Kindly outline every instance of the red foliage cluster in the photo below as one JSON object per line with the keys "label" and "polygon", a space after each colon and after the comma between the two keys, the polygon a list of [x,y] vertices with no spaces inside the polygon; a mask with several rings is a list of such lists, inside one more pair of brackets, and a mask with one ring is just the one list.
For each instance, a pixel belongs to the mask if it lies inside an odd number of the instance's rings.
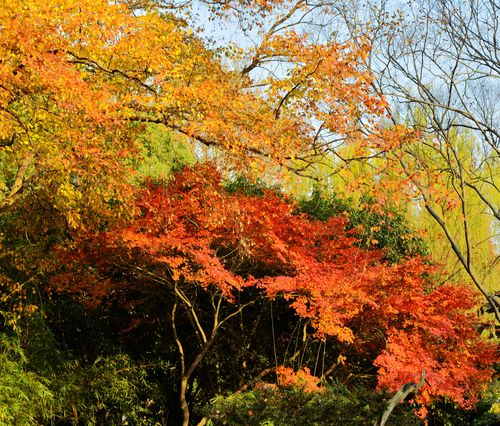
{"label": "red foliage cluster", "polygon": [[[422,370],[426,370],[429,385],[424,385],[425,397],[446,397],[465,407],[474,403],[478,394],[491,377],[491,366],[495,358],[493,346],[483,342],[472,326],[473,318],[469,312],[476,303],[473,293],[467,288],[455,285],[434,285],[431,279],[436,270],[420,258],[409,259],[394,265],[385,264],[381,251],[359,248],[355,239],[346,229],[347,219],[338,216],[323,223],[294,212],[294,206],[270,190],[258,197],[227,193],[221,186],[220,176],[211,164],[183,170],[167,185],[149,185],[136,196],[140,213],[127,229],[117,229],[92,238],[77,256],[79,262],[92,260],[92,268],[103,269],[113,264],[132,265],[159,274],[180,286],[195,285],[209,291],[221,292],[230,301],[247,287],[256,287],[268,298],[283,297],[298,316],[308,319],[319,339],[334,338],[368,356],[379,369],[379,386],[395,390],[408,381],[416,381]],[[60,290],[65,283],[81,291],[83,279],[63,277],[53,282]]]}

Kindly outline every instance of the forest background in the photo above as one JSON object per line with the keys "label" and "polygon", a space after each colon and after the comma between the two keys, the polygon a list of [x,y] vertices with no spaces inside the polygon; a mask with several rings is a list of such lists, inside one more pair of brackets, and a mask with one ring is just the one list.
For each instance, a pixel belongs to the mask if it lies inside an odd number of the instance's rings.
{"label": "forest background", "polygon": [[10,0],[0,5],[0,424],[152,424],[249,424],[300,425],[383,423],[388,398],[411,381],[416,392],[390,415],[392,424],[493,424],[498,418],[499,237],[499,113],[498,6],[494,0],[389,2],[255,0],[186,1],[138,0]]}

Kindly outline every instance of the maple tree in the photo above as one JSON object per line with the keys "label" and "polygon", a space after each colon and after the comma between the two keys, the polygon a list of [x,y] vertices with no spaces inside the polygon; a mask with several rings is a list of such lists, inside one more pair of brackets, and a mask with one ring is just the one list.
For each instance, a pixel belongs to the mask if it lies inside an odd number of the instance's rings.
{"label": "maple tree", "polygon": [[[446,397],[465,407],[473,406],[481,390],[491,377],[494,348],[482,340],[473,328],[474,316],[468,313],[478,303],[468,287],[434,283],[435,268],[420,258],[407,258],[391,266],[383,260],[383,251],[365,249],[356,244],[357,239],[346,230],[347,218],[334,216],[325,222],[310,219],[302,214],[294,214],[294,206],[271,190],[258,197],[225,192],[215,169],[210,164],[184,169],[168,186],[150,184],[137,195],[139,213],[130,225],[83,239],[80,250],[64,255],[67,270],[52,278],[53,291],[72,294],[91,305],[120,294],[126,301],[128,292],[134,298],[134,292],[155,292],[157,285],[167,290],[164,303],[169,306],[171,323],[181,359],[181,399],[185,425],[189,420],[189,410],[185,392],[191,376],[226,324],[261,298],[281,300],[312,329],[312,337],[323,341],[329,339],[353,350],[378,367],[378,385],[392,389],[418,376],[423,368],[427,373],[428,385],[418,398],[424,406],[437,397]],[[186,334],[186,314],[200,343],[193,346]],[[259,290],[251,297],[245,295],[251,288]],[[349,359],[344,360],[345,368],[349,369]]]}

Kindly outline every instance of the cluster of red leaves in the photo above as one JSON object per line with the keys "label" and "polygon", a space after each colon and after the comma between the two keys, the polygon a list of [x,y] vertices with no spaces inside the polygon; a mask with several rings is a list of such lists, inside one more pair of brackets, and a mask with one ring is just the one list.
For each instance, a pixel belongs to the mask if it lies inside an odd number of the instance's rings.
{"label": "cluster of red leaves", "polygon": [[[93,267],[102,270],[112,264],[152,271],[181,286],[194,285],[212,292],[221,292],[229,301],[246,287],[257,287],[268,298],[283,297],[298,316],[307,319],[315,329],[318,339],[334,338],[364,354],[379,368],[379,385],[394,390],[409,381],[416,381],[423,368],[427,373],[426,395],[430,398],[447,397],[465,407],[474,403],[479,393],[491,377],[491,366],[495,359],[494,348],[483,341],[472,327],[473,317],[469,313],[476,302],[473,293],[467,288],[455,285],[433,285],[430,277],[437,272],[421,258],[409,259],[394,265],[385,264],[381,251],[363,249],[356,245],[356,240],[346,229],[347,219],[338,216],[323,223],[294,212],[294,206],[270,190],[259,197],[228,193],[221,186],[220,176],[210,164],[183,170],[167,185],[149,185],[136,196],[140,213],[127,229],[116,229],[91,239],[84,257],[81,252],[75,255],[79,262],[91,253]],[[67,276],[53,282],[60,290],[65,282],[80,291],[85,280],[74,276],[69,281]]]}

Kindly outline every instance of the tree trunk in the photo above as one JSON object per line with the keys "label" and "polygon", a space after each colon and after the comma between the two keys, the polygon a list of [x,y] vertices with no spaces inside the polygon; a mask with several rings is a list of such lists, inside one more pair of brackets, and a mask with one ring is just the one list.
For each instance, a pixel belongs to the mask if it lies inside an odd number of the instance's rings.
{"label": "tree trunk", "polygon": [[183,414],[183,421],[182,425],[185,426],[189,426],[189,421],[190,413],[188,404],[186,398],[186,394],[189,378],[185,376],[184,375],[181,379],[179,397],[180,397],[180,401],[181,407]]}

